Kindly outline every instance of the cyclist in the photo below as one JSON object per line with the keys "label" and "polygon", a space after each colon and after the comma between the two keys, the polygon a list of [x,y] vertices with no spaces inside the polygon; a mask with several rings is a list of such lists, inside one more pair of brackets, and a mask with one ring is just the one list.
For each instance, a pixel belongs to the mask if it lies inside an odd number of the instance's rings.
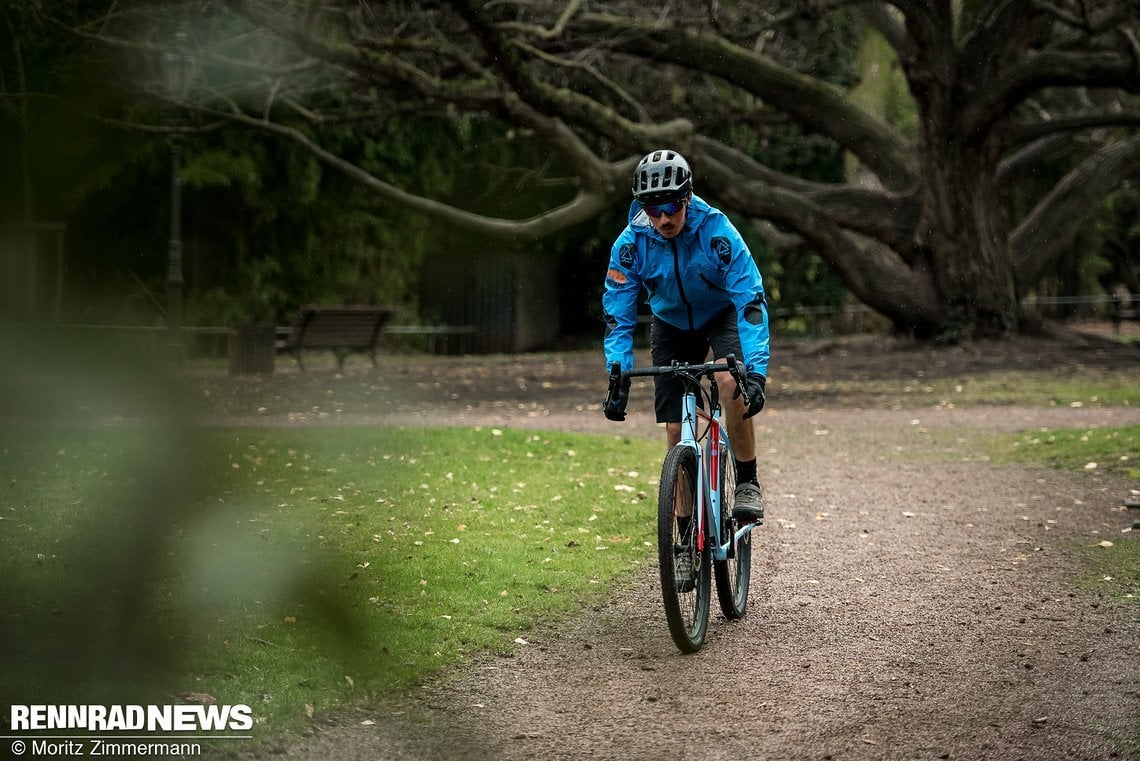
{"label": "cyclist", "polygon": [[[742,359],[746,369],[747,409],[730,374],[721,372],[716,378],[724,405],[724,418],[737,462],[733,517],[744,522],[760,522],[764,516],[764,502],[757,476],[755,433],[752,417],[763,409],[769,350],[769,329],[762,277],[742,237],[726,216],[692,192],[692,173],[686,160],[675,150],[663,149],[647,153],[635,168],[628,224],[612,245],[602,302],[606,328],[604,347],[607,371],[617,361],[625,371],[633,368],[633,335],[637,322],[637,298],[644,288],[652,314],[650,346],[653,365],[667,365],[674,361],[704,363],[710,348],[718,362],[731,353]],[[671,448],[680,441],[682,380],[658,375],[655,379],[655,411],[657,423],[666,423],[667,446]],[[629,390],[628,378],[615,400],[604,405],[604,416],[613,421],[624,420]]]}

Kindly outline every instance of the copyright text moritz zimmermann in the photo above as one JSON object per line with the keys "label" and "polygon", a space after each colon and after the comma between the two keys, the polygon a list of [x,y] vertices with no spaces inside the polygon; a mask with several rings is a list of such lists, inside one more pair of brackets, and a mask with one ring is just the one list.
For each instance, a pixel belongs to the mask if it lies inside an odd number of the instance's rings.
{"label": "copyright text moritz zimmermann", "polygon": [[54,740],[42,738],[27,740],[13,740],[11,747],[13,754],[17,756],[68,757],[76,756],[121,758],[130,757],[184,757],[201,755],[202,748],[200,742],[179,742],[171,740],[120,740],[97,738],[85,738],[81,740]]}

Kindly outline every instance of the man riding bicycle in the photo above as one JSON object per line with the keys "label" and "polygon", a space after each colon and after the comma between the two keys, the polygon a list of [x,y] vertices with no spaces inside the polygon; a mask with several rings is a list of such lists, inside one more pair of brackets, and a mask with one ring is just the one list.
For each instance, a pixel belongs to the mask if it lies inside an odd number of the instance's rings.
{"label": "man riding bicycle", "polygon": [[[737,484],[735,488],[733,517],[741,521],[762,522],[765,505],[757,476],[755,433],[752,417],[763,409],[769,350],[769,328],[762,278],[746,244],[726,215],[692,193],[692,174],[688,163],[678,152],[662,148],[645,155],[635,169],[628,224],[612,245],[602,302],[606,326],[604,345],[607,372],[614,361],[625,371],[633,368],[633,335],[637,322],[637,298],[644,287],[652,314],[650,346],[653,365],[705,362],[710,347],[718,363],[731,354],[743,359],[746,370],[747,409],[730,373],[719,373],[716,379],[724,405],[724,418],[736,460]],[[681,438],[681,401],[684,391],[682,379],[658,375],[655,379],[655,410],[657,423],[666,423],[667,446],[671,449]],[[613,421],[624,420],[629,390],[628,378],[615,399],[604,406],[604,416]]]}

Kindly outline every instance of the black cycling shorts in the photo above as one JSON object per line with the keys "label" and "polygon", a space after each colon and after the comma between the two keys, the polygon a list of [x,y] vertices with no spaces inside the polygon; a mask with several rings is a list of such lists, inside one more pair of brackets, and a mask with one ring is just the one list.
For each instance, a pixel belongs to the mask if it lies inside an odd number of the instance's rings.
{"label": "black cycling shorts", "polygon": [[[711,347],[714,359],[724,359],[729,354],[734,354],[738,360],[743,361],[736,310],[731,306],[717,315],[705,325],[694,331],[682,330],[653,316],[651,324],[650,345],[653,366],[668,365],[675,360],[692,364],[705,362]],[[657,423],[680,422],[684,384],[681,379],[667,376],[655,376],[655,413]]]}

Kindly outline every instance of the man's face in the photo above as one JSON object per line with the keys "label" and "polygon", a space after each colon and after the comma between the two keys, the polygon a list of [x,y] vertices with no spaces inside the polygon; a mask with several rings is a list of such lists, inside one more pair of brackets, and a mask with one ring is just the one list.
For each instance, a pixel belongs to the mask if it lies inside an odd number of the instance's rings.
{"label": "man's face", "polygon": [[649,217],[654,227],[664,238],[669,239],[676,237],[684,227],[686,219],[689,197],[675,201],[652,204],[643,204],[643,208]]}

